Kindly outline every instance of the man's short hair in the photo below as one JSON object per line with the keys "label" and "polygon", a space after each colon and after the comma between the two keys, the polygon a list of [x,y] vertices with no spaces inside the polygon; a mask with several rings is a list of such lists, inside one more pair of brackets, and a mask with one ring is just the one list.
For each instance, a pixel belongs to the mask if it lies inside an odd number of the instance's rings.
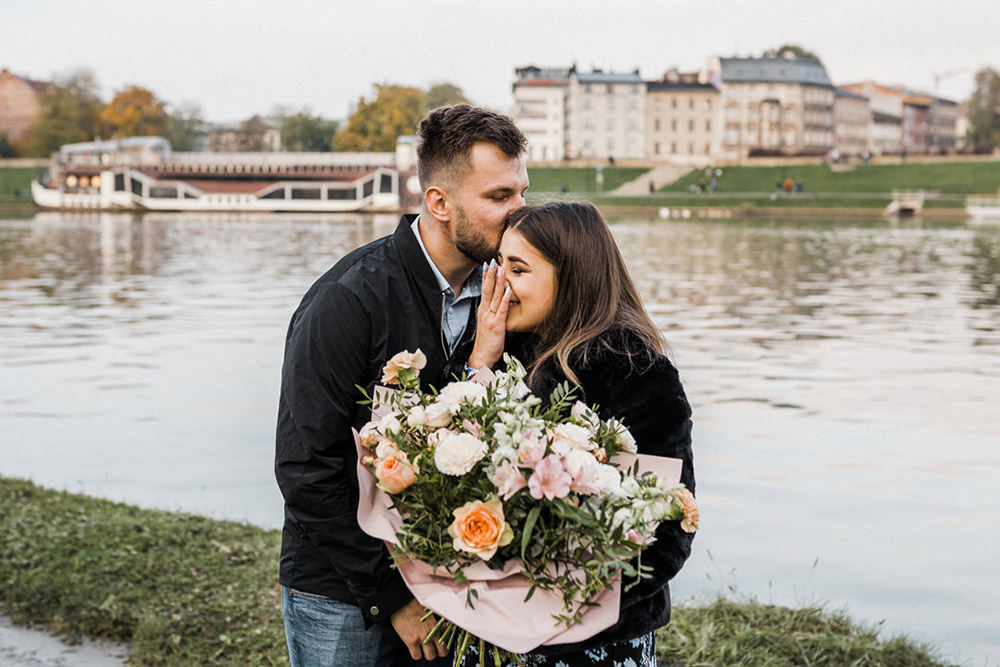
{"label": "man's short hair", "polygon": [[417,149],[418,161],[418,176],[422,189],[441,184],[454,185],[461,182],[471,169],[470,156],[473,145],[481,142],[493,145],[512,159],[517,159],[526,152],[527,140],[509,117],[474,106],[460,104],[436,109],[430,113],[420,122],[418,131],[420,139]]}

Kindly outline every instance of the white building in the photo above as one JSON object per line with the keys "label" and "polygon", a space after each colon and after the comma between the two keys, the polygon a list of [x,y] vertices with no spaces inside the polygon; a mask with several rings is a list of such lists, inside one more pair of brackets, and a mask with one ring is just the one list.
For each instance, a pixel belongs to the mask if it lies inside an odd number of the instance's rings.
{"label": "white building", "polygon": [[616,159],[643,159],[645,154],[646,85],[637,70],[630,73],[616,73],[597,70],[587,73],[580,73],[571,68],[567,93],[567,157],[601,160]]}
{"label": "white building", "polygon": [[528,157],[533,164],[563,160],[566,156],[566,102],[570,69],[527,67],[515,69],[516,79],[513,85],[514,101],[513,120],[528,140]]}

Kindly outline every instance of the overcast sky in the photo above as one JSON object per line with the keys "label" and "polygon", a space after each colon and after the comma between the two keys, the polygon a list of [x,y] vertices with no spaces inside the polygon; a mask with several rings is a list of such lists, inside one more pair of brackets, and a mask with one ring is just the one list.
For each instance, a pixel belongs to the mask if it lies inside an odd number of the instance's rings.
{"label": "overcast sky", "polygon": [[972,92],[974,71],[986,65],[1000,70],[1000,4],[995,0],[955,0],[949,3],[914,0],[737,1],[649,0],[615,2],[591,0],[362,0],[246,1],[221,0],[0,0],[0,66],[32,78],[47,80],[80,67],[94,71],[106,99],[127,84],[143,85],[174,106],[190,101],[201,105],[205,119],[222,122],[240,120],[282,105],[297,110],[305,107],[328,118],[343,118],[360,96],[369,96],[376,81],[424,87],[443,80],[459,85],[474,102],[507,112],[511,106],[514,68],[526,65],[632,70],[638,68],[645,79],[655,79],[673,65],[685,70],[701,69],[710,55],[753,55],[789,42],[819,54],[835,84],[870,79],[933,91],[935,74],[942,74],[938,94],[960,101]]}

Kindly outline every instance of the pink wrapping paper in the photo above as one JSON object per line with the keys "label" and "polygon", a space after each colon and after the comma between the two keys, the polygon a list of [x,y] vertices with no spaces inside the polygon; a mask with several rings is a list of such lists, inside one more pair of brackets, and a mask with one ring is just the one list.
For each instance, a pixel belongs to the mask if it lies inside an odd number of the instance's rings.
{"label": "pink wrapping paper", "polygon": [[[530,600],[524,601],[531,584],[519,571],[523,565],[516,559],[508,562],[503,570],[493,570],[482,562],[463,569],[479,597],[473,601],[474,608],[468,606],[466,586],[455,583],[449,573],[435,574],[429,564],[408,558],[397,563],[401,575],[416,599],[426,607],[471,633],[501,648],[516,653],[526,653],[544,644],[561,644],[582,641],[611,626],[619,619],[621,585],[618,581],[596,598],[597,606],[586,608],[582,623],[567,628],[557,622],[552,616],[563,612],[561,595],[537,589]],[[377,486],[376,480],[360,461],[373,453],[363,446],[355,431],[355,439],[358,455],[359,504],[357,514],[360,527],[368,534],[392,545],[398,544],[396,532],[403,523],[399,513],[393,509],[391,497]],[[640,472],[648,470],[674,483],[680,480],[681,460],[655,456],[620,454],[613,462],[624,470],[638,460]],[[379,395],[386,388],[376,387],[375,413],[381,413]]]}

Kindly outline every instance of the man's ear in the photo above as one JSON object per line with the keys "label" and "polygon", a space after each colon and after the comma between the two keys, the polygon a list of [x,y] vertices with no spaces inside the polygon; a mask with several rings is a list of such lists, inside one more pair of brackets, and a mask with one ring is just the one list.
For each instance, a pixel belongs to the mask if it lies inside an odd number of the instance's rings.
{"label": "man's ear", "polygon": [[447,192],[438,186],[431,186],[424,192],[424,201],[425,207],[429,214],[436,219],[443,222],[450,221],[451,210],[449,196]]}

